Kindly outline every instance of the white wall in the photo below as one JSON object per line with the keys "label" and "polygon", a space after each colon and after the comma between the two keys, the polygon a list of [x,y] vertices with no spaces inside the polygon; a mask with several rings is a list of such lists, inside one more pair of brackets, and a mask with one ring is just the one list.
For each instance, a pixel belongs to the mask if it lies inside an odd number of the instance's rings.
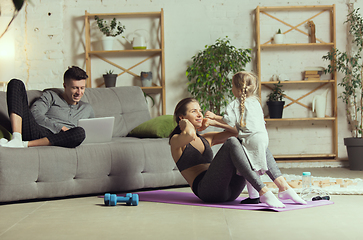
{"label": "white wall", "polygon": [[[62,76],[67,66],[76,65],[85,68],[84,53],[84,18],[85,10],[91,13],[105,13],[159,11],[164,8],[165,23],[166,93],[166,104],[167,114],[172,114],[176,103],[182,98],[188,96],[185,71],[193,56],[207,44],[213,44],[217,38],[229,36],[233,45],[239,48],[255,48],[255,28],[254,11],[257,5],[264,6],[327,5],[336,4],[337,44],[338,49],[345,49],[346,43],[346,27],[343,23],[348,12],[347,0],[293,1],[281,1],[261,0],[257,2],[253,1],[237,0],[222,1],[214,0],[186,0],[182,1],[168,0],[91,0],[84,1],[64,0],[55,1],[46,0],[33,0],[24,6],[12,26],[11,36],[14,40],[15,46],[15,60],[13,69],[1,69],[2,74],[22,79],[27,83],[28,89],[41,89],[51,87],[62,87]],[[346,153],[342,138],[350,136],[345,117],[344,106],[341,100],[338,100],[339,132],[339,158],[346,158]],[[288,138],[302,139],[297,145],[306,144],[305,152],[318,147],[310,142],[308,133],[302,129],[298,130]],[[271,146],[273,153],[277,154],[284,151],[284,140],[273,141],[275,136],[271,136],[272,140]],[[12,10],[12,4],[10,0],[1,0],[2,14],[9,16]],[[99,64],[93,64],[92,67],[96,72],[92,78],[96,78],[104,73],[106,66]],[[271,61],[266,69],[272,73],[282,68],[276,61]],[[125,20],[126,29],[125,36],[129,35],[137,26]],[[271,28],[274,32],[280,25],[271,21]],[[362,7],[363,3],[357,3],[351,0],[356,8]],[[248,65],[248,70],[255,70],[255,63]],[[126,44],[125,40],[119,37],[119,44]],[[288,62],[290,58],[295,59],[296,56],[286,56]],[[321,139],[329,138],[327,133]],[[0,17],[2,23],[5,18]],[[294,146],[288,148],[293,151]],[[123,84],[118,80],[118,85]]]}

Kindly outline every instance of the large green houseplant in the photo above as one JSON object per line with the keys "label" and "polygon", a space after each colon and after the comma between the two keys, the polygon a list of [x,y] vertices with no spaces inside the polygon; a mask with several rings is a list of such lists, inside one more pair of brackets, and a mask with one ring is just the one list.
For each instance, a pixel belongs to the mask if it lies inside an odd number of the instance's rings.
{"label": "large green houseplant", "polygon": [[193,63],[186,69],[186,75],[189,81],[188,90],[199,102],[203,111],[209,110],[219,115],[223,114],[222,110],[228,103],[228,99],[233,97],[232,90],[231,75],[240,71],[243,71],[247,63],[251,61],[251,49],[238,49],[230,44],[230,40],[227,36],[225,39],[217,39],[213,45],[206,45],[204,50],[192,57]]}
{"label": "large green houseplant", "polygon": [[[326,55],[322,59],[331,61],[326,70],[326,73],[334,73],[337,71],[343,73],[344,76],[338,85],[343,87],[343,91],[339,97],[345,102],[347,118],[352,134],[352,138],[345,138],[344,142],[347,148],[350,167],[353,170],[363,170],[363,144],[362,133],[363,127],[362,123],[363,119],[363,96],[362,92],[363,80],[363,63],[362,59],[363,49],[363,19],[359,12],[359,7],[347,15],[347,19],[344,23],[348,25],[349,32],[348,37],[348,45],[350,49],[347,51],[341,51],[337,49],[333,49]],[[362,146],[361,152],[357,152],[359,144]],[[353,159],[355,154],[358,154],[356,160]]]}

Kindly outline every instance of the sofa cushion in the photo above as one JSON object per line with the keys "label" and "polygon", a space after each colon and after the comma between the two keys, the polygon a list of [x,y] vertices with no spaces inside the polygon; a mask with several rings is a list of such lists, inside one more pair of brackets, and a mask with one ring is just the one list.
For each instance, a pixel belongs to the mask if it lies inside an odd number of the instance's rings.
{"label": "sofa cushion", "polygon": [[163,115],[158,117],[157,117],[143,123],[138,126],[131,131],[128,136],[143,138],[167,138],[176,126],[177,125],[175,121],[174,120],[172,115]]}
{"label": "sofa cushion", "polygon": [[150,114],[141,88],[137,87],[114,87],[112,88],[87,88],[83,97],[82,100],[91,104],[95,113],[95,117],[101,117],[114,116],[115,118],[113,137],[125,137],[133,128],[150,119]]}

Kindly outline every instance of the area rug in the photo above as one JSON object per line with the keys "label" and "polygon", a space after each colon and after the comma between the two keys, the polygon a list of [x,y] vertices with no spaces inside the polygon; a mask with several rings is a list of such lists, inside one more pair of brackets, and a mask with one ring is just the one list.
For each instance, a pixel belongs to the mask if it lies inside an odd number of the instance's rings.
{"label": "area rug", "polygon": [[159,190],[154,191],[142,192],[138,192],[139,197],[140,201],[157,202],[161,203],[176,204],[197,206],[206,207],[212,207],[233,209],[246,210],[251,210],[270,211],[281,212],[302,209],[327,205],[333,204],[333,202],[325,200],[313,201],[308,201],[308,205],[302,205],[294,203],[290,200],[285,200],[281,201],[287,206],[284,208],[272,208],[267,205],[263,203],[257,204],[240,204],[241,200],[246,198],[240,197],[234,201],[230,202],[222,203],[207,203],[203,202],[192,193],[188,192],[179,192]]}
{"label": "area rug", "polygon": [[[363,195],[363,179],[358,178],[354,179],[344,178],[319,177],[314,177],[313,175],[312,180],[313,188],[322,192],[324,192],[330,195]],[[289,184],[297,193],[301,193],[302,189],[302,176],[300,175],[283,174],[286,180]],[[262,175],[261,179],[273,193],[277,193],[278,189],[267,175]],[[246,187],[242,193],[247,193]]]}

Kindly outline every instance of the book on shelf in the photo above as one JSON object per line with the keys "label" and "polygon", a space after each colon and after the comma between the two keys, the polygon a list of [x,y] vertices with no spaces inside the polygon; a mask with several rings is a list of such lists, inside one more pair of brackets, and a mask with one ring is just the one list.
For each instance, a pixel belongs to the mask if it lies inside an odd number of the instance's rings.
{"label": "book on shelf", "polygon": [[324,73],[323,72],[322,70],[305,70],[304,73],[304,80],[320,80],[320,76]]}
{"label": "book on shelf", "polygon": [[323,71],[305,71],[305,73],[304,71],[305,75],[322,75],[323,73]]}
{"label": "book on shelf", "polygon": [[310,77],[316,78],[320,78],[320,75],[317,74],[313,75],[315,74],[307,75],[305,73],[305,78]]}

